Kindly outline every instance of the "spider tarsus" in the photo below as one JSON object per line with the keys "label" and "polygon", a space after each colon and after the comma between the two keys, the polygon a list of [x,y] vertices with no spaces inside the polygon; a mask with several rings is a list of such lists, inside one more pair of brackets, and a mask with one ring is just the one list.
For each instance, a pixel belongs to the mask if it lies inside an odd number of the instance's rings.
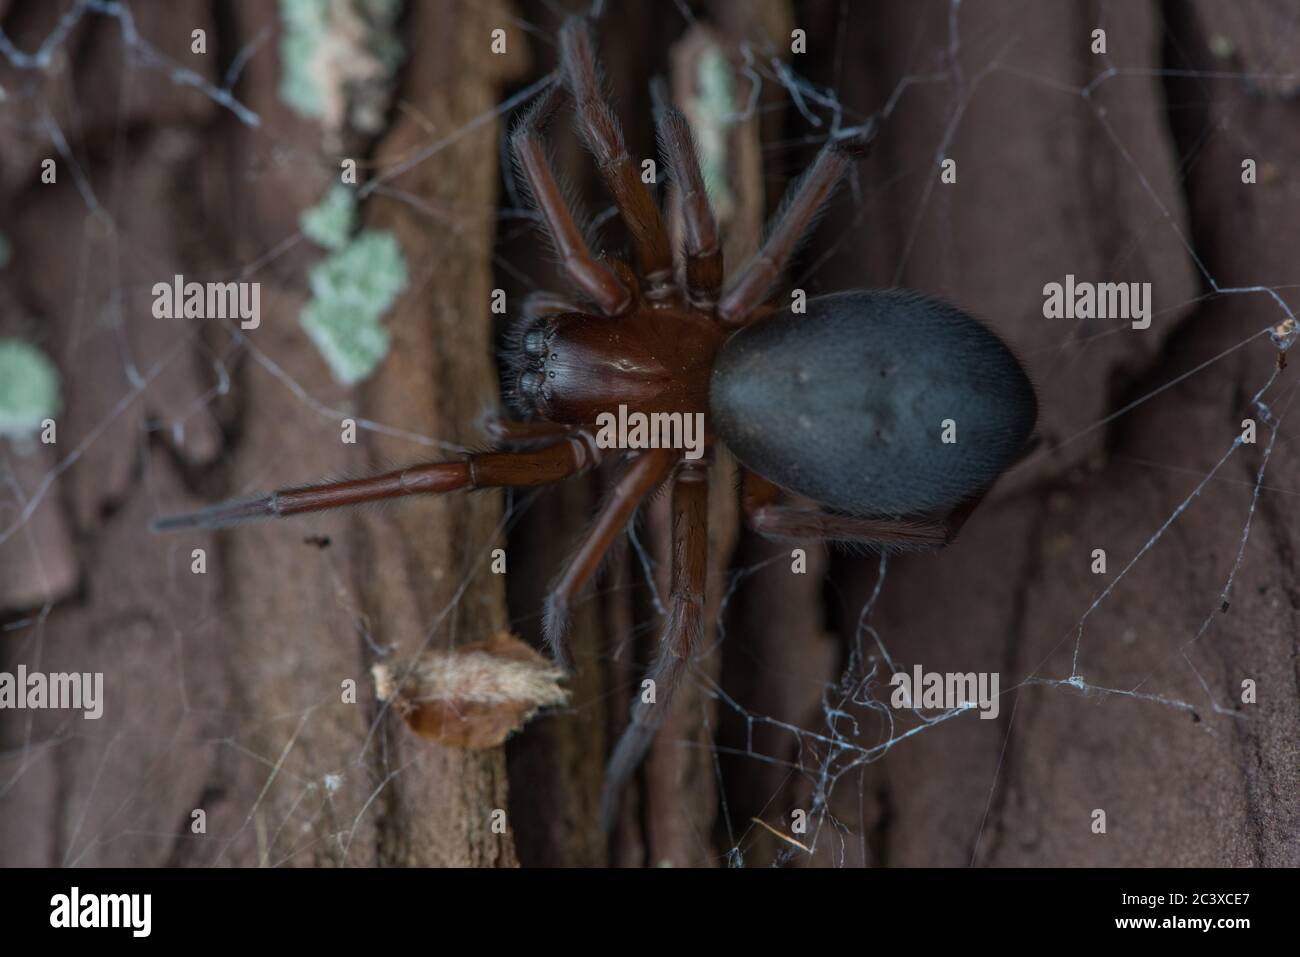
{"label": "spider tarsus", "polygon": [[[665,650],[644,677],[651,682],[657,696],[647,701],[643,692],[639,692],[631,707],[631,719],[619,739],[607,763],[601,802],[601,823],[604,831],[609,832],[615,824],[624,791],[638,767],[642,764],[671,705],[673,694],[682,679],[686,660],[673,653]],[[669,634],[673,631],[670,612]]]}
{"label": "spider tarsus", "polygon": [[543,637],[555,664],[567,671],[572,671],[572,661],[568,651],[567,636],[571,619],[571,606],[566,599],[553,593],[546,599],[543,626]]}
{"label": "spider tarsus", "polygon": [[878,133],[879,125],[875,117],[871,117],[863,124],[847,134],[842,134],[831,140],[831,144],[833,148],[855,159],[861,159],[867,155]]}
{"label": "spider tarsus", "polygon": [[634,723],[625,730],[608,762],[601,795],[600,820],[602,830],[606,833],[611,831],[616,823],[624,791],[632,775],[643,760],[652,742],[657,730],[656,726]]}
{"label": "spider tarsus", "polygon": [[[594,42],[592,35],[592,20],[581,14],[571,14],[565,18],[559,31],[559,40],[562,50],[570,51],[568,55],[562,58],[566,65],[573,63],[577,54],[585,54],[585,60],[595,63]],[[576,49],[581,43],[586,49]]]}
{"label": "spider tarsus", "polygon": [[566,94],[565,87],[560,83],[555,83],[544,90],[520,116],[511,129],[510,136],[512,147],[525,136],[534,133],[540,133],[545,130],[556,113],[562,97]]}
{"label": "spider tarsus", "polygon": [[649,87],[653,112],[656,117],[669,112],[677,112],[677,108],[673,104],[667,80],[662,74],[656,74],[650,81]]}
{"label": "spider tarsus", "polygon": [[156,520],[150,525],[152,532],[159,533],[188,529],[218,529],[230,527],[254,520],[276,518],[280,514],[276,495],[272,494],[256,498],[230,500],[194,512],[168,516]]}

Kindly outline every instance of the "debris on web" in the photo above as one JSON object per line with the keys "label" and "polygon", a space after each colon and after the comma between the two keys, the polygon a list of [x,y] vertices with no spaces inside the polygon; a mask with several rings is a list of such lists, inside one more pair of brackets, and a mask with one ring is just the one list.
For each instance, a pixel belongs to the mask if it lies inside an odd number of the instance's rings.
{"label": "debris on web", "polygon": [[429,650],[405,667],[379,662],[372,669],[377,695],[401,714],[410,729],[421,736],[449,746],[472,749],[495,747],[524,726],[541,708],[567,705],[569,694],[560,684],[565,672],[512,634],[501,632],[491,638],[447,650]]}
{"label": "debris on web", "polygon": [[1286,353],[1300,336],[1300,325],[1295,318],[1288,317],[1271,328],[1269,334],[1271,340],[1280,353]]}

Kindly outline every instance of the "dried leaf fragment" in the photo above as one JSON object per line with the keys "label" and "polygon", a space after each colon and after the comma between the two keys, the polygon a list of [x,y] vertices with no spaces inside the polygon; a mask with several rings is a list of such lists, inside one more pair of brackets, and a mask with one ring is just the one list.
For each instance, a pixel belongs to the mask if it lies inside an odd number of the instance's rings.
{"label": "dried leaf fragment", "polygon": [[534,716],[540,708],[567,704],[568,692],[559,685],[565,673],[511,633],[502,632],[489,639],[452,649],[426,653],[409,665],[376,664],[372,670],[378,695],[392,705],[415,733],[455,748],[480,749],[497,746]]}

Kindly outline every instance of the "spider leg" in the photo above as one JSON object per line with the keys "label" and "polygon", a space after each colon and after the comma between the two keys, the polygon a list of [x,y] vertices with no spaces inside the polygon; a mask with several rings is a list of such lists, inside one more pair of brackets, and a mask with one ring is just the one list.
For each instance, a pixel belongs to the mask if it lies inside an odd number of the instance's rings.
{"label": "spider leg", "polygon": [[546,225],[564,269],[576,286],[607,315],[616,316],[630,308],[633,302],[632,292],[604,265],[593,258],[565,202],[552,171],[541,126],[551,111],[555,93],[552,88],[521,121],[511,136],[512,151]]}
{"label": "spider leg", "polygon": [[597,572],[606,554],[617,538],[625,529],[643,499],[655,489],[669,472],[676,456],[672,450],[650,450],[636,456],[607,496],[596,516],[581,538],[577,548],[553,586],[547,600],[544,627],[545,639],[557,664],[568,669],[571,665],[565,640],[572,604],[583,587]]}
{"label": "spider leg", "polygon": [[498,415],[489,415],[482,420],[483,431],[498,445],[510,446],[522,443],[531,443],[565,436],[575,431],[574,427],[541,419],[526,421],[521,421]]}
{"label": "spider leg", "polygon": [[858,137],[833,140],[825,145],[805,174],[791,186],[774,218],[762,247],[745,265],[724,293],[718,307],[718,316],[723,325],[734,326],[745,324],[754,310],[765,302],[773,284],[784,271],[818,216],[872,136],[870,132]]}
{"label": "spider leg", "polygon": [[574,98],[580,132],[596,160],[599,171],[629,231],[647,287],[646,296],[653,301],[669,297],[673,292],[671,246],[657,203],[642,181],[639,169],[627,152],[620,123],[602,91],[602,79],[596,58],[590,25],[584,17],[574,16],[566,20],[559,33],[560,60],[566,84]]}
{"label": "spider leg", "polygon": [[531,487],[559,482],[598,462],[599,454],[593,438],[585,432],[576,432],[558,441],[531,451],[474,453],[456,461],[422,464],[372,477],[278,490],[262,497],[231,500],[191,513],[161,518],[152,527],[159,532],[191,528],[219,529],[254,520],[275,518],[421,494],[439,494],[456,490],[495,487]]}
{"label": "spider leg", "polygon": [[716,306],[723,279],[723,256],[718,234],[718,226],[710,206],[691,130],[685,116],[675,108],[667,107],[658,112],[657,121],[660,145],[675,186],[684,239],[686,288],[689,302],[697,308],[712,311]]}
{"label": "spider leg", "polygon": [[743,509],[751,528],[771,539],[795,541],[840,541],[887,551],[901,551],[940,548],[951,542],[956,530],[946,521],[914,521],[848,516],[816,508],[777,505],[778,490],[775,485],[752,472],[746,472],[742,496]]}
{"label": "spider leg", "polygon": [[660,641],[658,654],[646,677],[653,682],[653,700],[647,701],[648,688],[634,699],[630,721],[609,759],[602,797],[602,824],[606,831],[612,827],[623,789],[644,758],[663,719],[669,709],[690,655],[699,643],[703,625],[705,588],[707,571],[707,471],[689,467],[679,473],[673,487],[672,558],[669,610]]}
{"label": "spider leg", "polygon": [[552,315],[580,312],[579,306],[565,297],[547,290],[536,290],[525,297],[521,309],[524,318],[530,320]]}

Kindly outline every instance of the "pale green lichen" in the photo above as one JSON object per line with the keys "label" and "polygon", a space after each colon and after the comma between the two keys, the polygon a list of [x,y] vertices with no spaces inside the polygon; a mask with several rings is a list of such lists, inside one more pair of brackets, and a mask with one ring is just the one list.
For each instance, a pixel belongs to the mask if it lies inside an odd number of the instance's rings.
{"label": "pale green lichen", "polygon": [[16,438],[26,438],[40,429],[42,421],[57,414],[61,407],[59,392],[59,376],[56,368],[46,355],[34,346],[17,339],[0,339],[0,435]]}
{"label": "pale green lichen", "polygon": [[[381,131],[393,92],[394,79],[404,54],[395,29],[402,11],[402,0],[280,0],[281,98],[300,115],[319,120],[327,135],[327,143],[341,144],[346,127],[366,135]],[[357,197],[351,189],[338,184],[317,205],[301,213],[300,226],[307,237],[333,252],[310,270],[309,280],[313,296],[300,313],[300,322],[340,382],[350,385],[369,376],[388,352],[389,336],[380,321],[407,284],[407,268],[399,243],[390,232],[365,231],[354,236]]]}
{"label": "pale green lichen", "polygon": [[1209,47],[1213,55],[1218,58],[1226,60],[1232,58],[1237,51],[1237,46],[1233,38],[1225,34],[1214,34],[1210,39]]}
{"label": "pale green lichen", "polygon": [[354,384],[368,377],[387,354],[390,344],[389,333],[379,322],[362,319],[350,303],[322,301],[311,301],[300,314],[300,323],[329,365],[336,379],[346,385]]}
{"label": "pale green lichen", "polygon": [[380,131],[391,98],[394,78],[404,54],[395,29],[402,9],[401,0],[280,0],[280,13],[283,27],[280,39],[281,76],[280,96],[290,107],[303,116],[319,120],[329,133],[338,133],[346,125],[366,134]]}
{"label": "pale green lichen", "polygon": [[5,267],[9,262],[11,255],[11,248],[9,243],[2,233],[0,235],[0,268]]}
{"label": "pale green lichen", "polygon": [[350,385],[367,378],[387,354],[391,339],[380,321],[408,284],[408,271],[400,245],[392,232],[366,230],[345,242],[311,269],[308,280],[314,297],[300,313],[300,323],[326,360],[337,380]]}
{"label": "pale green lichen", "polygon": [[367,231],[360,233],[344,246],[313,267],[310,274],[310,285],[315,297],[320,300],[346,302],[377,317],[386,312],[407,284],[406,264],[396,237],[389,231]]}
{"label": "pale green lichen", "polygon": [[280,96],[293,109],[304,116],[319,117],[324,115],[324,98],[313,69],[313,63],[329,25],[329,0],[281,0],[280,11],[283,27],[280,40],[281,69]]}
{"label": "pale green lichen", "polygon": [[702,52],[696,67],[696,86],[698,94],[688,99],[687,109],[696,138],[701,169],[715,213],[720,221],[728,222],[735,206],[735,197],[729,186],[728,166],[729,160],[728,140],[737,115],[731,64],[721,46],[711,45]]}
{"label": "pale green lichen", "polygon": [[305,235],[320,245],[330,249],[338,249],[347,243],[356,223],[356,197],[355,190],[340,184],[334,187],[318,205],[304,210],[300,216],[299,223]]}

